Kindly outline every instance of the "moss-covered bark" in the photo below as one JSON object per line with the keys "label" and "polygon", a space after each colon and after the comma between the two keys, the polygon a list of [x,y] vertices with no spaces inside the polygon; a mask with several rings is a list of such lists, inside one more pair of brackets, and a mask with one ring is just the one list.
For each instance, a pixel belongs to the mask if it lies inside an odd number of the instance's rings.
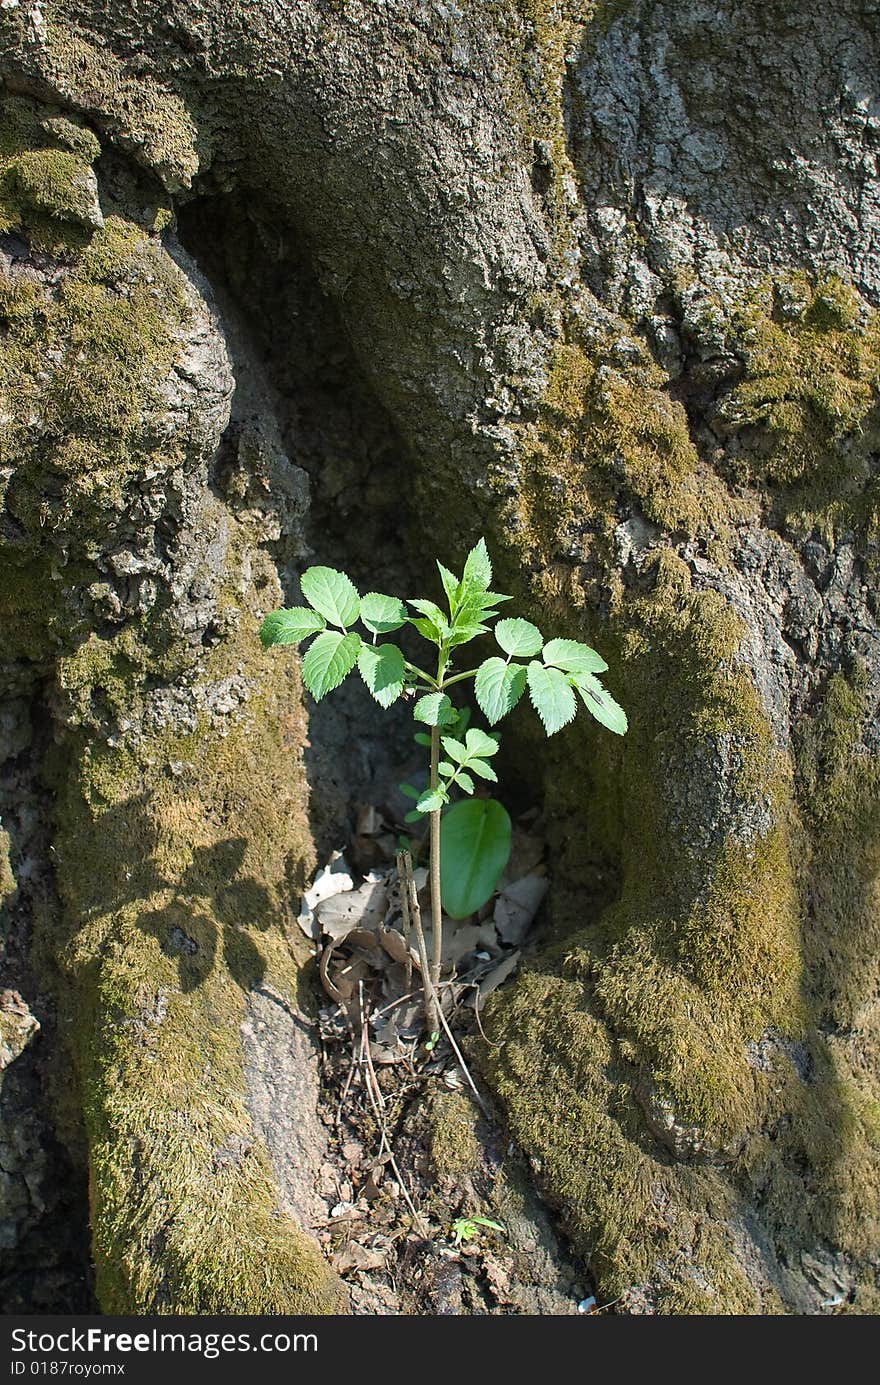
{"label": "moss-covered bark", "polygon": [[[311,861],[297,673],[290,660],[267,671],[256,634],[260,612],[280,595],[275,569],[260,543],[276,536],[270,515],[235,517],[214,493],[209,465],[228,415],[232,383],[223,341],[203,300],[157,239],[107,198],[104,219],[91,166],[99,144],[85,127],[70,125],[80,154],[58,151],[48,142],[61,117],[38,103],[15,100],[3,107],[3,223],[32,247],[4,259],[1,354],[6,535],[0,550],[5,687],[41,686],[52,712],[53,730],[40,778],[54,796],[52,854],[61,908],[38,921],[31,947],[54,986],[64,1049],[57,1056],[60,1128],[75,1147],[84,1125],[97,1295],[104,1312],[217,1313],[342,1311],[344,1294],[316,1244],[289,1217],[249,1113],[240,1034],[248,992],[264,986],[296,1003],[299,970],[285,931],[292,899]],[[80,198],[85,186],[99,211],[86,227]]]}

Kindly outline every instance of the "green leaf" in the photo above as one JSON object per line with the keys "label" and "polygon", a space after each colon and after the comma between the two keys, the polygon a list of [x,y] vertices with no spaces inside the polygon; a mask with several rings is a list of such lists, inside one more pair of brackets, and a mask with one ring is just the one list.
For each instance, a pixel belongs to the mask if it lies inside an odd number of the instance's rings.
{"label": "green leaf", "polygon": [[493,782],[497,782],[497,776],[493,768],[483,760],[478,758],[475,758],[467,762],[468,769],[482,778]]}
{"label": "green leaf", "polygon": [[457,623],[447,641],[450,648],[458,647],[469,642],[479,635],[487,632],[489,627],[482,625],[473,625],[459,626]]}
{"label": "green leaf", "polygon": [[459,596],[460,584],[459,579],[441,563],[437,560],[437,566],[439,571],[445,594],[448,600],[451,616]]}
{"label": "green leaf", "polygon": [[425,619],[415,619],[411,618],[411,623],[414,627],[424,638],[437,645],[442,642],[443,636],[438,628],[432,621]]}
{"label": "green leaf", "polygon": [[414,719],[431,726],[441,726],[449,723],[456,717],[449,697],[445,694],[437,692],[425,695],[416,703],[413,713]]}
{"label": "green leaf", "polygon": [[409,600],[408,604],[428,619],[436,628],[444,638],[450,633],[450,626],[443,612],[434,602],[427,600]]}
{"label": "green leaf", "polygon": [[354,632],[344,635],[336,631],[326,631],[317,636],[305,655],[302,664],[302,677],[306,687],[317,701],[340,684],[355,665],[361,646],[361,637]]}
{"label": "green leaf", "polygon": [[585,644],[576,641],[564,639],[555,639],[548,642],[543,648],[543,663],[571,673],[598,673],[607,670],[608,665],[597,652]]}
{"label": "green leaf", "polygon": [[443,736],[441,739],[441,744],[443,748],[450,757],[459,764],[463,764],[468,759],[468,753],[465,745],[453,737]]}
{"label": "green leaf", "polygon": [[522,665],[511,665],[496,655],[485,661],[478,669],[475,682],[475,694],[478,705],[490,724],[494,725],[517,704],[526,686],[526,668]]}
{"label": "green leaf", "polygon": [[499,645],[510,656],[530,657],[539,653],[543,642],[543,637],[536,626],[524,619],[504,619],[495,626],[494,634]]}
{"label": "green leaf", "polygon": [[420,791],[412,785],[407,783],[402,783],[398,785],[399,791],[406,797],[411,799],[414,801],[420,797]]}
{"label": "green leaf", "polygon": [[574,718],[576,711],[576,703],[574,693],[565,674],[554,668],[547,668],[533,660],[528,666],[527,678],[531,700],[549,736],[554,734]]}
{"label": "green leaf", "polygon": [[405,665],[402,653],[396,645],[389,643],[378,645],[362,643],[358,656],[358,668],[364,682],[376,701],[383,707],[388,707],[399,698],[403,691],[405,675]]}
{"label": "green leaf", "polygon": [[325,623],[323,617],[309,608],[286,608],[273,611],[266,616],[260,628],[260,638],[264,648],[279,645],[297,643],[312,634],[324,629]]}
{"label": "green leaf", "polygon": [[468,555],[463,572],[462,588],[465,592],[474,587],[487,591],[492,578],[492,569],[484,538],[482,537]]}
{"label": "green leaf", "polygon": [[375,634],[386,634],[398,629],[406,623],[408,615],[404,602],[396,598],[373,592],[364,595],[360,600],[360,618],[370,631]]}
{"label": "green leaf", "polygon": [[418,809],[414,809],[406,814],[404,818],[404,823],[413,823],[421,820],[423,814]]}
{"label": "green leaf", "polygon": [[424,814],[440,810],[446,801],[446,796],[440,788],[433,790],[427,789],[419,798],[417,804],[417,809]]}
{"label": "green leaf", "polygon": [[356,622],[359,611],[359,598],[356,588],[346,575],[328,567],[316,566],[306,570],[301,579],[302,592],[311,606],[331,623],[344,629]]}
{"label": "green leaf", "polygon": [[504,807],[495,799],[467,799],[454,804],[442,818],[440,832],[441,856],[441,895],[444,908],[451,917],[461,919],[474,913],[490,899],[510,856],[511,842],[511,821]]}
{"label": "green leaf", "polygon": [[588,673],[573,675],[571,679],[573,686],[576,687],[588,711],[606,728],[619,735],[625,734],[628,728],[628,720],[625,712],[604,688],[595,677]]}
{"label": "green leaf", "polygon": [[422,732],[416,732],[413,738],[416,744],[426,747],[431,747],[431,736]]}
{"label": "green leaf", "polygon": [[459,770],[455,779],[456,784],[467,794],[473,794],[475,791],[475,785],[473,780],[470,775],[462,770]]}
{"label": "green leaf", "polygon": [[456,773],[456,766],[450,762],[445,760],[441,760],[438,765],[438,771],[440,775],[448,778]]}
{"label": "green leaf", "polygon": [[465,743],[469,756],[491,756],[497,753],[499,749],[499,742],[495,737],[478,728],[471,728],[466,732]]}

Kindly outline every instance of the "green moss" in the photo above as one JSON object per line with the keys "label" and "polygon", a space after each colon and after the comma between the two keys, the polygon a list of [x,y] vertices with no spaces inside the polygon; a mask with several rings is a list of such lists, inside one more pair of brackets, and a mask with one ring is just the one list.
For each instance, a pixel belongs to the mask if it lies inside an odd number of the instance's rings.
{"label": "green moss", "polygon": [[[105,1312],[341,1312],[341,1293],[318,1248],[278,1208],[268,1163],[247,1111],[239,1034],[248,990],[262,983],[295,999],[298,973],[278,921],[290,920],[290,895],[310,863],[304,780],[286,709],[290,701],[290,670],[279,660],[267,676],[255,638],[240,644],[234,658],[260,659],[263,690],[231,727],[205,724],[192,734],[149,738],[119,749],[79,736],[72,773],[60,787],[57,846],[59,883],[72,930],[61,948],[66,1012],[77,1017],[70,1039],[85,1108],[90,1152],[93,1232],[99,1297]],[[117,676],[101,642],[90,641],[81,654],[62,661],[61,677],[68,691],[87,697],[90,677],[101,690]],[[203,676],[221,677],[231,651],[218,648]]]}
{"label": "green moss", "polygon": [[[8,832],[0,826],[0,917],[2,917],[2,910],[6,902],[14,896],[17,890],[17,886],[11,865],[11,842]],[[0,936],[2,936],[2,924],[0,924]]]}
{"label": "green moss", "polygon": [[617,500],[635,501],[647,519],[668,530],[689,534],[720,529],[733,509],[721,483],[702,466],[690,434],[684,409],[665,392],[666,377],[635,341],[606,336],[591,344],[570,342],[557,348],[537,422],[522,429],[523,481],[518,495],[516,525],[526,544],[545,552],[561,545],[571,549],[570,537],[582,540],[585,529],[608,544],[617,516]]}
{"label": "green moss", "polygon": [[[0,278],[0,313],[5,326],[0,335],[0,447],[19,462],[5,502],[16,520],[31,534],[56,525],[75,529],[75,520],[95,522],[99,514],[122,504],[128,479],[138,471],[146,454],[157,455],[153,417],[164,409],[162,391],[180,347],[180,330],[190,313],[180,275],[159,246],[131,224],[113,216],[85,245],[53,294],[22,273]],[[174,460],[172,441],[167,464]]]}
{"label": "green moss", "polygon": [[447,1183],[458,1184],[478,1167],[480,1160],[480,1148],[476,1132],[478,1113],[472,1098],[462,1093],[451,1092],[433,1094],[428,1110],[431,1146],[431,1168],[441,1184]]}
{"label": "green moss", "polygon": [[722,399],[718,412],[726,426],[745,431],[747,445],[732,464],[735,475],[777,494],[792,524],[806,532],[816,525],[831,536],[842,528],[855,527],[876,537],[880,498],[872,460],[880,444],[880,319],[841,279],[831,275],[814,280],[795,273],[766,281],[725,323],[730,348],[744,361],[745,377]]}

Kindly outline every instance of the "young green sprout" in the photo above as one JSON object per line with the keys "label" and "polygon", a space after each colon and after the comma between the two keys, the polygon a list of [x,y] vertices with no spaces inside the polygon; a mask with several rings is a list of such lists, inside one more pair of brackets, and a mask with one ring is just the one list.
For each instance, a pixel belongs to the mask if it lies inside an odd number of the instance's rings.
{"label": "young green sprout", "polygon": [[470,1242],[478,1236],[480,1226],[505,1234],[506,1228],[501,1224],[483,1216],[475,1215],[470,1217],[461,1217],[452,1222],[450,1230],[453,1236],[454,1245],[457,1249],[464,1243]]}
{"label": "young green sprout", "polygon": [[[361,596],[346,574],[323,566],[310,567],[300,579],[306,606],[275,610],[263,620],[259,635],[265,648],[311,640],[301,663],[303,683],[317,701],[339,686],[355,667],[375,700],[386,709],[403,697],[414,698],[413,717],[423,728],[414,739],[430,753],[428,787],[422,792],[406,784],[400,787],[415,802],[405,821],[429,820],[429,869],[432,928],[432,955],[429,968],[430,990],[436,995],[441,966],[443,905],[452,918],[466,918],[490,899],[510,854],[511,826],[508,814],[496,799],[475,796],[478,783],[498,781],[491,763],[499,748],[499,733],[470,725],[470,708],[455,708],[448,693],[453,687],[473,680],[476,704],[492,728],[518,704],[525,690],[548,735],[555,734],[574,719],[579,701],[604,727],[621,736],[628,729],[625,713],[598,680],[608,665],[592,647],[572,639],[545,639],[535,624],[520,618],[498,619],[498,607],[511,598],[491,591],[492,568],[483,538],[469,553],[460,579],[438,562],[446,609],[427,599],[405,601],[371,591]],[[432,665],[427,670],[414,663],[387,636],[409,625],[432,647]],[[491,632],[501,651],[462,671],[456,667],[464,646]],[[465,796],[452,804],[454,790]]]}

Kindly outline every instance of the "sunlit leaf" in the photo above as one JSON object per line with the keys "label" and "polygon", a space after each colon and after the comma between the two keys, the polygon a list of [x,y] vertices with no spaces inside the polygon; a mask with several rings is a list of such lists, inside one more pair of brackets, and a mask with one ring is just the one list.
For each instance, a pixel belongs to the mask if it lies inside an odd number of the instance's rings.
{"label": "sunlit leaf", "polygon": [[399,698],[403,691],[405,675],[405,665],[402,653],[396,645],[389,643],[378,645],[362,643],[358,656],[358,668],[365,684],[377,702],[383,707],[388,707]]}
{"label": "sunlit leaf", "polygon": [[360,636],[354,632],[344,635],[336,631],[326,631],[317,636],[304,656],[302,664],[302,676],[304,684],[317,701],[339,685],[355,665],[361,645]]}
{"label": "sunlit leaf", "polygon": [[286,608],[273,611],[266,616],[260,628],[260,638],[264,648],[279,645],[285,645],[296,643],[325,628],[324,618],[311,608]]}
{"label": "sunlit leaf", "polygon": [[316,566],[308,569],[302,574],[301,585],[303,594],[310,605],[332,624],[344,628],[353,624],[357,619],[359,611],[359,598],[356,588],[346,575],[329,567]]}
{"label": "sunlit leaf", "polygon": [[527,679],[531,700],[543,724],[548,735],[552,735],[571,721],[576,714],[576,702],[573,690],[565,674],[554,668],[548,668],[533,660],[528,666]]}
{"label": "sunlit leaf", "polygon": [[495,626],[494,635],[501,648],[510,656],[530,657],[539,653],[544,639],[537,627],[526,620],[513,618],[502,620]]}
{"label": "sunlit leaf", "polygon": [[475,694],[477,702],[490,724],[495,724],[514,707],[519,700],[526,686],[526,669],[523,665],[509,664],[497,655],[485,661],[478,669],[475,682]]}
{"label": "sunlit leaf", "polygon": [[404,602],[397,598],[371,592],[365,594],[360,600],[360,618],[370,631],[375,634],[385,634],[393,632],[405,624],[408,619],[408,613]]}
{"label": "sunlit leaf", "polygon": [[606,662],[597,652],[587,645],[576,641],[564,639],[554,639],[545,644],[542,657],[545,664],[553,666],[570,673],[598,673],[607,670],[608,666]]}

